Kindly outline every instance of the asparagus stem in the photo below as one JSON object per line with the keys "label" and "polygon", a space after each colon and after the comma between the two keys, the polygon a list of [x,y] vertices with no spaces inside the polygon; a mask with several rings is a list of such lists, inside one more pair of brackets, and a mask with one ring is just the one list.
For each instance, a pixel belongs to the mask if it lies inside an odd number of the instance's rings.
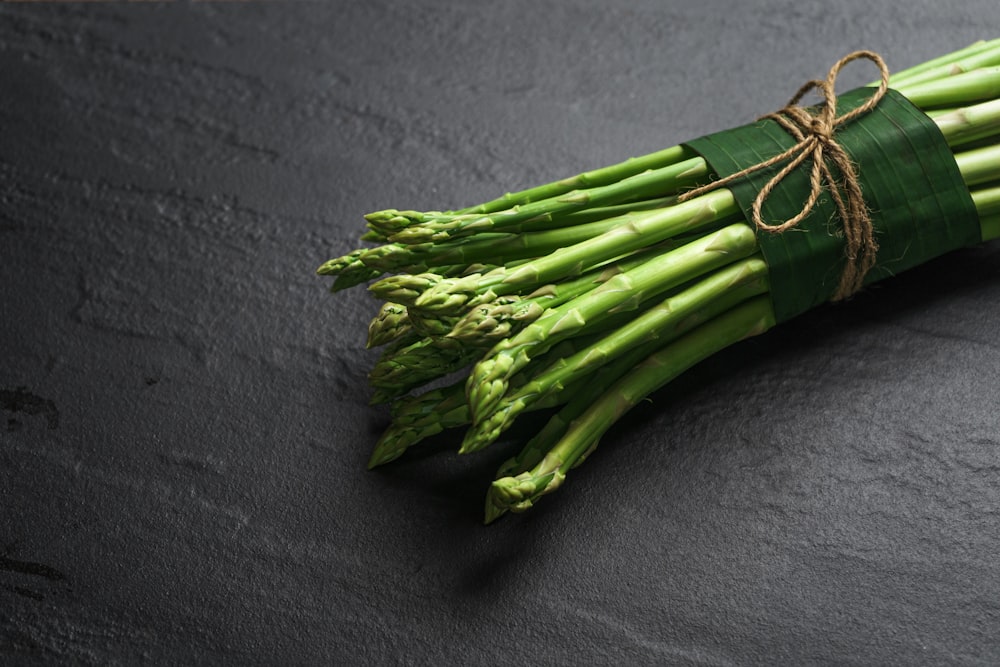
{"label": "asparagus stem", "polygon": [[456,324],[448,335],[465,343],[490,347],[500,340],[514,334],[535,320],[547,309],[556,307],[593,289],[619,273],[630,270],[647,261],[656,254],[676,246],[664,243],[610,264],[595,268],[581,276],[542,286],[523,297],[501,296],[491,301],[472,307]]}
{"label": "asparagus stem", "polygon": [[944,114],[931,116],[935,123],[941,131],[949,145],[953,147],[959,146],[1000,134],[1000,100],[993,100],[985,103],[950,110]]}
{"label": "asparagus stem", "polygon": [[555,251],[545,256],[525,263],[512,271],[498,271],[492,276],[472,276],[465,278],[441,281],[424,291],[416,300],[416,305],[425,308],[439,309],[443,312],[461,311],[472,298],[486,288],[498,295],[509,294],[555,282],[611,260],[678,235],[732,220],[741,219],[742,214],[729,190],[717,190],[677,205],[655,211],[634,214],[621,224],[602,235]]}
{"label": "asparagus stem", "polygon": [[[510,264],[514,261],[544,256],[559,248],[572,245],[598,236],[642,213],[627,211],[626,207],[611,207],[615,212],[622,211],[615,217],[548,230],[520,233],[484,233],[445,242],[428,242],[412,245],[389,243],[378,247],[358,250],[344,256],[330,260],[317,270],[322,275],[334,275],[340,273],[342,279],[349,273],[357,273],[361,279],[356,284],[391,271],[405,270],[410,273],[428,272],[432,267],[453,264],[468,266],[485,261],[495,264]],[[638,210],[643,210],[645,203]]]}
{"label": "asparagus stem", "polygon": [[[643,199],[631,199],[623,203],[601,206],[593,206],[578,210],[548,211],[519,223],[509,222],[505,225],[502,233],[522,233],[530,231],[542,231],[567,227],[603,220],[634,211],[658,208],[668,205],[674,201],[674,195]],[[408,227],[397,232],[393,230],[391,239],[386,235],[385,240],[418,245],[428,239],[441,243],[447,240],[449,235],[444,232],[427,235],[427,230],[419,228],[419,223],[413,228]],[[418,215],[431,219],[444,214],[423,213]],[[477,219],[483,216],[472,216],[461,214],[467,219]],[[475,238],[483,238],[483,234],[479,233]],[[460,216],[453,213],[448,216]]]}
{"label": "asparagus stem", "polygon": [[970,192],[980,218],[988,217],[1000,214],[1000,186],[994,186],[992,187],[975,189]]}
{"label": "asparagus stem", "polygon": [[720,267],[746,257],[758,250],[755,233],[744,223],[736,223],[679,248],[663,254],[630,271],[615,276],[599,287],[548,312],[513,337],[500,342],[475,366],[469,376],[467,390],[475,425],[491,413],[507,390],[509,378],[530,362],[532,357],[549,349],[552,345],[617,312],[632,310],[645,300]]}
{"label": "asparagus stem", "polygon": [[649,342],[655,348],[666,344],[674,338],[750,298],[768,292],[767,265],[759,256],[723,268],[673,295],[598,341],[555,364],[518,389],[503,396],[494,411],[468,432],[460,450],[461,454],[476,451],[488,445],[513,423],[517,416],[536,401],[544,399],[552,392],[559,392],[567,384],[599,367],[615,360],[630,350]]}
{"label": "asparagus stem", "polygon": [[651,393],[700,361],[742,339],[762,333],[774,325],[774,316],[769,297],[764,296],[755,298],[685,335],[651,356],[609,389],[579,418],[571,424],[562,438],[531,471],[512,477],[503,477],[493,482],[486,498],[486,523],[490,523],[507,511],[523,511],[533,506],[542,495],[552,492],[562,484],[568,471],[583,460],[596,446],[602,435],[629,410]]}
{"label": "asparagus stem", "polygon": [[902,71],[890,77],[890,86],[895,87],[903,85],[909,86],[966,72],[979,68],[1000,65],[1000,39],[995,39],[988,42],[982,41],[964,49],[924,63],[919,66]]}
{"label": "asparagus stem", "polygon": [[909,99],[914,105],[923,109],[932,109],[936,107],[954,107],[994,98],[1000,97],[1000,67],[988,67],[912,85],[900,85],[896,89]]}
{"label": "asparagus stem", "polygon": [[994,214],[995,215],[985,216],[980,218],[981,231],[983,241],[990,241],[1000,238],[1000,215]]}
{"label": "asparagus stem", "polygon": [[[465,381],[463,379],[444,387],[433,389],[416,396],[405,396],[393,403],[391,409],[391,423],[376,444],[369,461],[369,468],[384,464],[399,457],[411,446],[446,429],[470,424],[471,417],[465,395]],[[514,378],[512,383],[519,387],[564,357],[573,354],[579,345],[587,345],[588,340],[563,342],[531,368]],[[565,394],[553,394],[535,404],[532,409],[543,409],[557,406],[581,390],[590,377],[581,377],[577,384],[570,386]],[[601,386],[607,386],[611,382],[604,382]]]}
{"label": "asparagus stem", "polygon": [[972,186],[988,182],[1000,178],[1000,144],[998,144],[961,152],[954,155],[960,172],[967,186]]}
{"label": "asparagus stem", "polygon": [[501,231],[517,226],[522,229],[531,220],[548,221],[553,217],[593,207],[611,206],[653,197],[661,197],[676,193],[680,188],[690,186],[708,175],[704,161],[696,156],[676,164],[640,173],[610,184],[586,189],[575,190],[553,198],[538,201],[485,215],[469,214],[429,217],[423,215],[389,238],[411,242],[422,242],[447,238],[454,239],[474,233]]}
{"label": "asparagus stem", "polygon": [[585,172],[575,176],[514,193],[508,193],[499,198],[486,203],[461,210],[460,213],[473,214],[486,214],[545,199],[553,198],[578,189],[607,185],[649,170],[657,169],[675,164],[693,156],[690,150],[682,146],[675,146],[645,155],[628,159],[620,163]]}
{"label": "asparagus stem", "polygon": [[566,401],[565,405],[547,421],[543,428],[527,442],[520,452],[503,463],[497,473],[497,477],[513,476],[529,470],[541,461],[546,453],[558,442],[572,422],[589,409],[592,403],[609,387],[634,368],[637,364],[669,341],[649,340],[627,350],[617,359],[601,367],[594,373],[582,381],[575,382],[556,394]]}
{"label": "asparagus stem", "polygon": [[541,231],[574,226],[616,217],[637,211],[652,210],[670,205],[676,200],[675,195],[637,200],[614,205],[590,207],[580,210],[559,215],[548,213],[526,221],[523,225],[517,225],[505,227],[505,232],[511,232],[524,233],[530,231]]}
{"label": "asparagus stem", "polygon": [[[897,82],[901,82],[914,77],[928,70],[938,68],[992,47],[992,42],[997,40],[988,41],[984,40],[978,40],[965,47],[939,56],[902,70],[894,71],[890,77],[890,84],[893,85]],[[876,86],[880,83],[877,81],[867,84],[871,86]]]}
{"label": "asparagus stem", "polygon": [[649,214],[645,212],[627,212],[614,217],[556,229],[524,232],[517,234],[504,234],[499,238],[491,238],[492,234],[485,234],[462,238],[457,241],[435,244],[430,259],[435,262],[473,262],[488,259],[498,264],[503,264],[512,259],[530,258],[543,256],[559,248],[575,244],[603,234],[612,229],[623,221]]}

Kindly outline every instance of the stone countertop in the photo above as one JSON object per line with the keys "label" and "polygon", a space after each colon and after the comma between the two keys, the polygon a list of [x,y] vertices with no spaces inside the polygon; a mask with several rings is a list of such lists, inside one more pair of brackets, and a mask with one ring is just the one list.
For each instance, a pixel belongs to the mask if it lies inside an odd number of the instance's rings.
{"label": "stone countertop", "polygon": [[498,664],[994,664],[1000,661],[1000,346],[1000,245],[962,250],[867,290],[845,304],[821,308],[701,364],[628,415],[560,489],[528,513],[481,526],[482,496],[507,447],[459,458],[448,435],[373,473],[364,469],[369,451],[386,421],[385,409],[368,406],[365,376],[375,356],[362,345],[376,303],[360,289],[330,297],[313,268],[354,246],[367,210],[455,208],[733,126],[782,105],[795,88],[852,49],[876,49],[897,69],[1000,33],[995,3],[762,2],[488,2],[346,0],[333,3],[8,4],[0,6],[0,351],[0,659],[13,664]]}

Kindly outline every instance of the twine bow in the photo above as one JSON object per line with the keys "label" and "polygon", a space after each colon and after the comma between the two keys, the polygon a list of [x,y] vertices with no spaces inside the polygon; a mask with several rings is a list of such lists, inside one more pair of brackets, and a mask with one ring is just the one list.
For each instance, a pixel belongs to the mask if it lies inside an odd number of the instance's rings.
{"label": "twine bow", "polygon": [[[880,56],[872,51],[856,51],[846,56],[833,65],[825,80],[812,80],[803,85],[782,109],[764,116],[758,120],[772,119],[797,140],[796,144],[784,152],[726,177],[685,193],[678,200],[683,201],[723,186],[750,174],[787,162],[759,191],[752,205],[752,222],[759,229],[772,233],[781,233],[796,226],[811,213],[824,189],[828,190],[835,204],[843,226],[846,264],[833,300],[839,300],[849,297],[861,288],[865,275],[874,266],[878,249],[871,218],[863,197],[856,169],[850,157],[835,139],[836,129],[873,110],[886,94],[889,76],[888,68]],[[810,177],[810,194],[799,213],[779,224],[769,224],[763,218],[761,211],[763,203],[784,178],[811,157],[812,161]],[[835,82],[839,72],[846,64],[859,59],[871,60],[879,68],[881,76],[880,84],[864,104],[839,116],[836,112]],[[823,97],[824,103],[812,113],[797,103],[814,88]],[[841,182],[836,179],[831,165],[840,174]]]}

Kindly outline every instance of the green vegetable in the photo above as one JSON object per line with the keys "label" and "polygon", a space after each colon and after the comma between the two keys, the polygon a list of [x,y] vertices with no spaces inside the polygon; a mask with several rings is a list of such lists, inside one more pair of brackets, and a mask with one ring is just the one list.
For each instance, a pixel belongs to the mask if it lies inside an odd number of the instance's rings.
{"label": "green vegetable", "polygon": [[[377,279],[368,289],[384,303],[369,327],[367,345],[386,347],[370,375],[375,402],[390,402],[391,423],[371,454],[370,467],[390,462],[423,439],[449,428],[467,427],[460,452],[478,451],[496,441],[525,411],[556,409],[521,451],[503,464],[487,493],[486,522],[529,507],[562,484],[569,470],[583,461],[604,434],[626,411],[659,387],[715,352],[775,325],[771,276],[757,238],[731,191],[722,187],[678,204],[677,196],[714,178],[708,163],[688,147],[677,146],[455,211],[414,211],[390,209],[369,214],[363,240],[375,243],[324,263],[317,273],[334,276],[333,291]],[[979,43],[893,75],[889,84],[932,118],[950,148],[978,215],[983,241],[1000,237],[1000,86],[1000,40]],[[467,377],[456,380],[452,374],[465,368]]]}

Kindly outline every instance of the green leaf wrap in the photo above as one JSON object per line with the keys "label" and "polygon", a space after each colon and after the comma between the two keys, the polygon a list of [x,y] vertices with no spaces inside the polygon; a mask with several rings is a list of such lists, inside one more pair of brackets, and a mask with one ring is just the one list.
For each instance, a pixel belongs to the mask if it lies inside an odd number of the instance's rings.
{"label": "green leaf wrap", "polygon": [[[976,208],[945,139],[933,121],[898,92],[890,89],[873,111],[837,128],[834,138],[853,159],[872,220],[879,248],[876,265],[866,276],[865,285],[898,273],[950,251],[982,241]],[[758,239],[770,271],[772,296],[777,322],[785,321],[832,298],[845,263],[841,221],[829,194],[823,194],[811,214],[796,227],[779,234],[758,230]],[[774,120],[763,120],[748,125],[704,136],[686,144],[700,154],[720,179],[785,151],[797,142]],[[776,225],[797,214],[809,196],[811,160],[806,160],[773,190],[761,209],[765,222]],[[743,177],[728,187],[750,221],[751,206],[759,191],[784,164]],[[841,95],[837,101],[838,116],[861,105],[875,90],[861,87]]]}

